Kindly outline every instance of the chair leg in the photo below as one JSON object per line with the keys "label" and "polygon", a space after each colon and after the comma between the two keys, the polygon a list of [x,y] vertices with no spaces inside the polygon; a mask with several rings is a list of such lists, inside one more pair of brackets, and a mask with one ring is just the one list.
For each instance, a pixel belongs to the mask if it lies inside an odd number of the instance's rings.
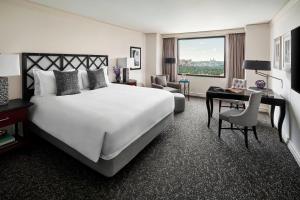
{"label": "chair leg", "polygon": [[220,99],[219,102],[219,114],[221,111],[222,101]]}
{"label": "chair leg", "polygon": [[230,123],[230,128],[233,129],[233,123]]}
{"label": "chair leg", "polygon": [[234,107],[233,106],[233,103],[230,103],[230,108]]}
{"label": "chair leg", "polygon": [[256,126],[254,126],[252,127],[256,140],[258,140],[257,131],[256,130]]}
{"label": "chair leg", "polygon": [[248,127],[246,127],[248,126],[244,127],[244,131],[245,143],[246,148],[248,148]]}
{"label": "chair leg", "polygon": [[245,103],[243,103],[243,109],[246,109]]}
{"label": "chair leg", "polygon": [[238,111],[239,109],[239,105],[237,103],[236,108]]}
{"label": "chair leg", "polygon": [[222,136],[221,135],[222,121],[223,120],[219,119],[219,123],[218,132],[218,137]]}

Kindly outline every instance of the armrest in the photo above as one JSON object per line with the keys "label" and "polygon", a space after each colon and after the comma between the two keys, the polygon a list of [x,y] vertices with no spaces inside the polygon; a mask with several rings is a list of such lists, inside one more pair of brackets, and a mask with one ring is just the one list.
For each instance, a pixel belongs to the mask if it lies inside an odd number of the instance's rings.
{"label": "armrest", "polygon": [[163,89],[163,86],[153,83],[151,84],[152,88]]}
{"label": "armrest", "polygon": [[182,88],[181,87],[180,83],[172,82],[167,82],[167,86],[170,87],[178,89]]}

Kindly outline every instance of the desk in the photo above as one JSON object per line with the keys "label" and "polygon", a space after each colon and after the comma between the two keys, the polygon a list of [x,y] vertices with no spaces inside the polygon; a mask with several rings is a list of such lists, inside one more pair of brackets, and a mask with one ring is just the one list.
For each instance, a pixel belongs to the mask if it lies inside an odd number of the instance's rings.
{"label": "desk", "polygon": [[[230,99],[246,101],[249,99],[251,92],[250,90],[244,90],[243,92],[239,93],[234,93],[226,91],[223,89],[219,87],[211,87],[207,90],[206,95],[206,103],[208,115],[208,129],[210,126],[210,122],[213,112],[213,99]],[[271,124],[273,128],[274,126],[274,114],[275,106],[278,106],[280,109],[280,113],[278,123],[278,132],[280,141],[282,142],[282,125],[284,120],[286,109],[286,102],[284,98],[271,92],[268,92],[268,95],[263,95],[261,101],[261,103],[271,105]]]}

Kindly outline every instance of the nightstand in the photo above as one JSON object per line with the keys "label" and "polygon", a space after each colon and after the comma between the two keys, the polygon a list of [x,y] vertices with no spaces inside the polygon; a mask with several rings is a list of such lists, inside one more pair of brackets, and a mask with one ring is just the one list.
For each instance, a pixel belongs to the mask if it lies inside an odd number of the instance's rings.
{"label": "nightstand", "polygon": [[130,79],[126,82],[121,82],[123,81],[119,82],[111,82],[113,83],[120,84],[124,84],[128,85],[137,86],[137,81],[133,79]]}
{"label": "nightstand", "polygon": [[[28,108],[34,104],[31,103],[20,99],[16,99],[14,100],[10,100],[8,104],[6,105],[0,106],[0,129],[7,126],[12,125],[16,126],[15,127],[15,133],[12,135],[15,137],[15,141],[4,145],[0,147],[0,154],[25,145],[27,143],[26,136],[26,127],[28,111]],[[20,136],[19,133],[18,123],[19,123],[22,122],[23,124],[23,136]]]}

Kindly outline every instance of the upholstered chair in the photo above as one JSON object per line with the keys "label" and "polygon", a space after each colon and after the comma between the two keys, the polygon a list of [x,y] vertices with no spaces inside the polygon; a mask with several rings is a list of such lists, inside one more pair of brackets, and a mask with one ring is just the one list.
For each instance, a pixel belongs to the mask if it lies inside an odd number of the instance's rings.
{"label": "upholstered chair", "polygon": [[151,84],[152,88],[156,88],[161,89],[174,93],[180,93],[181,85],[179,83],[175,82],[170,82],[169,80],[169,76],[167,75],[154,75],[156,76],[151,76]]}
{"label": "upholstered chair", "polygon": [[[219,124],[218,135],[220,138],[221,134],[221,130],[224,129],[240,130],[244,135],[245,139],[245,144],[248,149],[248,131],[251,130],[253,131],[256,139],[258,140],[256,129],[258,112],[261,101],[262,93],[260,92],[253,92],[250,96],[249,100],[249,104],[248,107],[244,110],[240,110],[234,109],[228,110],[219,114]],[[222,128],[222,121],[224,120],[236,126],[236,128],[231,127],[229,128]],[[241,127],[243,128],[238,128]]]}
{"label": "upholstered chair", "polygon": [[[227,99],[219,99],[219,112],[221,112],[221,108],[223,107],[227,107],[239,109],[241,108],[245,109],[245,103],[243,101]],[[247,89],[247,81],[245,79],[241,79],[233,78],[231,88],[236,89]],[[222,103],[227,103],[227,105],[222,105]],[[229,107],[228,105],[229,103]]]}

